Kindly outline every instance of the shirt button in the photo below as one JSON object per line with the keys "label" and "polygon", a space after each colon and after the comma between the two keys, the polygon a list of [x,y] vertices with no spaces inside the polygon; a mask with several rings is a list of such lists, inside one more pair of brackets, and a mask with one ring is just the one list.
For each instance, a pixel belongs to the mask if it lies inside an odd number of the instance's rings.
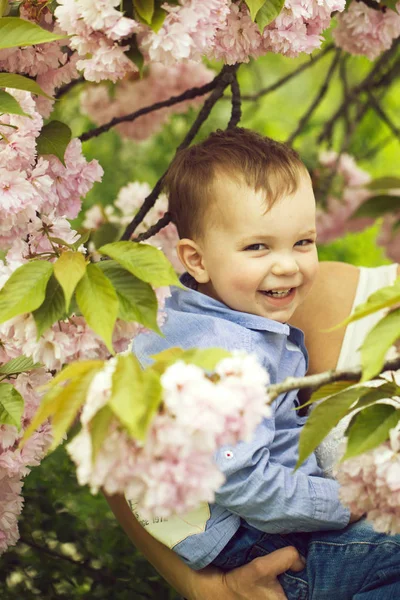
{"label": "shirt button", "polygon": [[224,453],[225,458],[228,459],[232,459],[233,457],[233,452],[229,450],[226,450]]}

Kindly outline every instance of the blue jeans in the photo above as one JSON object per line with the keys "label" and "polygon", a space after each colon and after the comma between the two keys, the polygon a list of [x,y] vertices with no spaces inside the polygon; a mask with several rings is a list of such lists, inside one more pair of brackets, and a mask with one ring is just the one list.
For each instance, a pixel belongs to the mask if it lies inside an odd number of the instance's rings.
{"label": "blue jeans", "polygon": [[287,571],[278,578],[289,600],[400,600],[400,535],[391,536],[375,532],[364,519],[341,530],[309,533],[271,534],[264,533],[250,526],[243,521],[238,531],[217,558],[213,561],[214,565],[224,570],[231,570],[285,546],[295,546],[299,552],[306,560],[306,568],[299,572]]}

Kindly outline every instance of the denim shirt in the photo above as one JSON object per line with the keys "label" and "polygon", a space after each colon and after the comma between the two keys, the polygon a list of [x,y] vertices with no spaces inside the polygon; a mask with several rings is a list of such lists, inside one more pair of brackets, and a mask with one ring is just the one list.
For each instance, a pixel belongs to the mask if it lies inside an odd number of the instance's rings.
{"label": "denim shirt", "polygon": [[[215,460],[227,479],[216,494],[214,504],[210,505],[210,517],[203,532],[188,537],[174,546],[174,550],[194,569],[201,569],[212,562],[236,532],[242,519],[257,529],[269,533],[279,533],[339,529],[348,525],[350,513],[339,501],[337,481],[325,478],[312,454],[296,472],[292,471],[297,463],[299,435],[306,417],[300,417],[294,409],[298,404],[297,391],[291,391],[279,396],[272,404],[272,416],[264,419],[255,432],[251,442],[241,442],[233,448],[223,447],[217,452]],[[303,376],[307,368],[307,357],[303,333],[296,328],[260,316],[233,310],[222,303],[192,289],[172,288],[172,296],[167,299],[165,309],[167,317],[162,329],[165,338],[152,332],[140,334],[133,340],[133,351],[143,367],[152,363],[150,356],[170,347],[179,346],[185,349],[196,347],[221,347],[229,351],[240,349],[255,354],[270,376],[271,383],[280,382],[290,376]],[[181,279],[186,285],[188,281],[187,274]]]}

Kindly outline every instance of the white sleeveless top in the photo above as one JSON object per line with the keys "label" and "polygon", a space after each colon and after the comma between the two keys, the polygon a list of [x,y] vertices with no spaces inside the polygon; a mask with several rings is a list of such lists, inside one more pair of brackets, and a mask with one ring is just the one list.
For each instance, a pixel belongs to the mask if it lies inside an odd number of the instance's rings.
{"label": "white sleeveless top", "polygon": [[[367,334],[385,314],[387,310],[382,310],[351,323],[347,326],[336,368],[342,369],[360,366],[360,356],[359,349]],[[352,313],[356,306],[366,301],[369,296],[380,288],[393,284],[397,277],[397,264],[374,268],[368,268],[360,267],[360,276],[352,309]],[[335,427],[323,441],[316,451],[318,461],[327,476],[332,477],[333,468],[341,453],[340,447],[348,424],[352,416],[347,416]]]}

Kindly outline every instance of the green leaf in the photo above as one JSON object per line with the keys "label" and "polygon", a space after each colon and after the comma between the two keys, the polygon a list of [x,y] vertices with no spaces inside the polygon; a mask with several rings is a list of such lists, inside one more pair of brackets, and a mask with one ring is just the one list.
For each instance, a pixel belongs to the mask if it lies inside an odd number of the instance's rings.
{"label": "green leaf", "polygon": [[0,89],[0,113],[14,114],[24,116],[31,117],[24,112],[20,105],[17,101],[12,95],[5,91]]}
{"label": "green leaf", "polygon": [[41,335],[57,321],[65,317],[66,310],[65,309],[64,295],[61,287],[56,278],[52,275],[49,280],[47,285],[45,299],[38,309],[32,312],[35,321],[37,332],[37,341],[41,336]]}
{"label": "green leaf", "polygon": [[72,252],[68,251],[63,253],[54,264],[54,274],[62,289],[65,299],[65,308],[68,312],[70,305],[71,299],[78,283],[85,273],[86,271],[86,261],[84,255],[79,252]]}
{"label": "green leaf", "polygon": [[314,392],[309,400],[297,408],[295,410],[299,410],[305,407],[330,396],[346,389],[354,384],[354,382],[346,381],[339,381],[331,383],[322,386]]}
{"label": "green leaf", "polygon": [[282,10],[284,6],[285,0],[267,0],[258,12],[256,18],[256,22],[258,26],[261,33],[263,33],[264,29],[268,25],[278,17]]}
{"label": "green leaf", "polygon": [[187,363],[196,365],[208,372],[213,372],[217,364],[223,359],[231,356],[231,353],[221,348],[217,348],[213,347],[204,349],[193,348],[193,349],[184,350],[178,347],[173,347],[151,356],[151,358],[157,363],[151,366],[157,369],[159,365],[164,369],[170,364],[174,364],[177,360],[181,360]]}
{"label": "green leaf", "polygon": [[110,423],[115,416],[109,406],[105,405],[97,412],[91,420],[89,427],[92,445],[92,462],[94,463],[104,440],[108,434]]}
{"label": "green leaf", "polygon": [[394,213],[400,209],[400,196],[388,195],[380,195],[370,198],[359,207],[351,216],[351,218],[368,217],[376,218],[389,212]]}
{"label": "green leaf", "polygon": [[[24,433],[20,445],[22,447],[35,430],[50,417],[52,418],[52,426],[53,440],[51,448],[54,449],[61,440],[74,420],[86,399],[87,392],[93,378],[96,374],[104,365],[104,361],[86,361],[83,363],[71,363],[70,368],[64,369],[64,379],[60,379],[56,385],[52,380],[50,389],[42,399],[41,403],[30,424]],[[71,380],[64,386],[59,385],[59,381],[64,381],[69,378]],[[70,373],[71,377],[65,377],[66,372]],[[85,369],[79,368],[83,365]],[[59,374],[63,375],[63,371]]]}
{"label": "green leaf", "polygon": [[372,328],[367,335],[361,347],[361,361],[363,372],[362,382],[370,379],[380,372],[385,360],[385,356],[388,350],[396,341],[400,336],[400,308],[389,313]]}
{"label": "green leaf", "polygon": [[101,337],[112,355],[114,352],[112,345],[112,335],[118,312],[118,300],[116,292],[108,279],[97,265],[93,264],[89,264],[84,275],[80,280],[76,288],[76,298],[78,306],[82,314],[93,331]]}
{"label": "green leaf", "polygon": [[39,363],[34,363],[32,358],[21,355],[16,358],[12,359],[6,363],[0,365],[0,375],[15,375],[21,373],[30,371],[41,367],[42,365]]}
{"label": "green leaf", "polygon": [[55,155],[61,162],[65,166],[64,156],[66,148],[71,140],[72,134],[71,130],[66,124],[56,120],[53,120],[43,127],[37,140],[37,149],[38,155]]}
{"label": "green leaf", "polygon": [[66,434],[85,402],[90,385],[98,370],[91,370],[81,377],[77,378],[73,380],[59,392],[56,399],[52,398],[52,404],[56,409],[52,415],[52,430],[53,438],[50,450],[55,449]]}
{"label": "green leaf", "polygon": [[30,21],[15,17],[2,17],[0,20],[0,49],[13,48],[23,46],[29,46],[64,39],[69,36],[56,34],[42,28],[36,24]]}
{"label": "green leaf", "polygon": [[400,189],[400,178],[393,176],[386,176],[382,177],[372,180],[366,187],[369,189],[374,190],[381,190]]}
{"label": "green leaf", "polygon": [[0,291],[0,323],[4,322],[16,316],[33,311],[39,307],[44,301],[47,283],[53,271],[53,265],[46,261],[36,260],[25,264],[18,268],[10,277]]}
{"label": "green leaf", "polygon": [[399,395],[400,391],[399,387],[394,383],[390,383],[386,382],[379,387],[375,388],[370,388],[370,391],[361,398],[354,406],[354,410],[363,409],[372,404],[376,403],[378,400],[391,398],[396,395]]}
{"label": "green leaf", "polygon": [[9,383],[0,383],[0,424],[11,425],[16,426],[19,432],[21,428],[21,420],[24,409],[24,402],[23,398],[13,385]]}
{"label": "green leaf", "polygon": [[346,434],[348,437],[346,452],[342,460],[344,460],[361,454],[377,447],[388,439],[390,430],[396,426],[400,419],[400,411],[389,405],[385,404],[376,404],[356,414],[352,420],[347,430]]}
{"label": "green leaf", "polygon": [[354,386],[331,396],[320,404],[316,406],[309,416],[300,434],[299,447],[299,455],[296,470],[316,448],[326,436],[339,422],[347,413],[350,407],[371,389],[364,386]]}
{"label": "green leaf", "polygon": [[99,267],[110,280],[117,294],[119,302],[119,318],[127,322],[134,321],[140,323],[146,327],[162,335],[157,323],[157,319],[158,305],[155,293],[150,285],[135,277],[130,272],[123,268],[115,261],[109,260],[98,263]]}
{"label": "green leaf", "polygon": [[[152,30],[156,33],[160,30],[163,25],[164,22],[167,15],[168,14],[164,8],[162,8],[164,2],[157,2],[156,6],[155,7],[153,17],[150,26]],[[167,4],[171,5],[171,1]]]}
{"label": "green leaf", "polygon": [[9,4],[8,0],[0,0],[0,17],[1,17],[7,13],[5,12],[9,10]]}
{"label": "green leaf", "polygon": [[0,73],[0,88],[7,88],[18,89],[31,92],[32,94],[43,96],[49,99],[55,100],[53,98],[43,91],[41,87],[34,80],[27,77],[19,74],[5,73]]}
{"label": "green leaf", "polygon": [[82,361],[71,363],[63,368],[52,380],[47,383],[45,387],[53,388],[64,382],[74,378],[84,376],[88,372],[92,370],[98,371],[104,367],[104,361],[100,360],[85,360],[87,361]]}
{"label": "green leaf", "polygon": [[400,302],[400,276],[392,285],[384,287],[370,295],[365,303],[358,305],[350,316],[341,323],[328,331],[330,331],[339,327],[346,325],[351,322],[358,320],[368,315],[383,309],[388,308],[397,304]]}
{"label": "green leaf", "polygon": [[258,13],[261,8],[267,2],[264,0],[245,0],[245,2],[249,9],[250,15],[252,20],[255,21],[257,13]]}
{"label": "green leaf", "polygon": [[113,375],[112,393],[108,405],[121,422],[127,429],[132,437],[138,440],[144,440],[149,426],[161,402],[162,396],[162,388],[158,374],[150,369],[142,372],[139,362],[132,354],[118,356],[116,368]]}
{"label": "green leaf", "polygon": [[144,57],[138,46],[135,36],[135,39],[131,42],[129,50],[125,52],[125,55],[135,64],[139,72],[141,78],[143,74],[144,62]]}
{"label": "green leaf", "polygon": [[151,245],[128,241],[121,241],[105,245],[97,250],[102,254],[107,255],[117,261],[120,265],[140,279],[156,287],[172,285],[182,287],[176,274],[171,264],[163,253],[159,250]]}
{"label": "green leaf", "polygon": [[151,24],[154,12],[154,0],[133,0],[134,9],[137,13],[147,24]]}
{"label": "green leaf", "polygon": [[397,6],[398,0],[381,0],[381,4],[387,7],[398,14]]}

